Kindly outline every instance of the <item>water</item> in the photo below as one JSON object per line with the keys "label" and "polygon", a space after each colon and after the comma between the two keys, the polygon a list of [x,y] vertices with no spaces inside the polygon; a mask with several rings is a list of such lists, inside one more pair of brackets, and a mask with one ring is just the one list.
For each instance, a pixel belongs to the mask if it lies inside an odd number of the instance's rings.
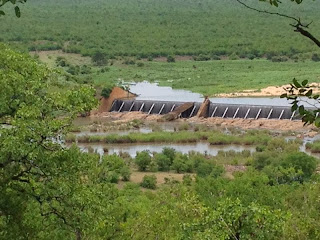
{"label": "water", "polygon": [[202,153],[207,153],[208,155],[215,156],[217,155],[219,151],[228,151],[233,150],[237,152],[240,152],[244,150],[248,150],[251,152],[255,152],[255,147],[249,146],[234,145],[220,146],[213,146],[208,143],[204,142],[200,142],[192,144],[165,144],[161,143],[157,144],[101,144],[78,144],[79,148],[86,152],[88,151],[88,147],[92,147],[95,151],[101,155],[104,153],[103,148],[108,148],[108,154],[119,154],[120,152],[124,152],[128,153],[131,157],[135,157],[137,152],[142,152],[140,151],[148,150],[151,152],[158,152],[156,153],[162,152],[164,147],[174,148],[178,152],[185,154],[191,151],[194,151]]}
{"label": "water", "polygon": [[[162,143],[148,144],[112,144],[90,143],[81,143],[77,145],[82,151],[87,152],[89,147],[102,156],[104,153],[104,149],[108,149],[108,154],[119,154],[120,152],[124,152],[128,153],[131,157],[135,157],[137,152],[147,150],[151,152],[162,152],[164,147],[174,148],[178,152],[186,154],[192,151],[198,152],[203,154],[205,153],[212,156],[217,156],[219,151],[228,151],[232,150],[238,152],[240,152],[244,150],[248,150],[252,153],[256,151],[254,146],[232,145],[211,145],[206,142],[197,142],[199,143],[179,144]],[[317,158],[320,158],[320,154],[316,154],[309,151],[305,148],[306,143],[315,141],[320,139],[320,135],[313,137],[307,137],[303,139],[303,143],[300,147],[300,151],[308,154]],[[287,141],[296,139],[296,137],[286,137]]]}
{"label": "water", "polygon": [[[158,86],[158,83],[151,83],[144,81],[145,82],[133,83],[129,83],[130,91],[138,95],[137,100],[151,100],[164,101],[187,102],[201,102],[205,99],[201,94],[192,92],[187,90],[172,89],[171,87]],[[286,99],[281,99],[278,97],[258,97],[254,98],[244,97],[239,98],[210,98],[211,102],[216,103],[232,104],[251,105],[281,106],[290,106],[290,102]]]}

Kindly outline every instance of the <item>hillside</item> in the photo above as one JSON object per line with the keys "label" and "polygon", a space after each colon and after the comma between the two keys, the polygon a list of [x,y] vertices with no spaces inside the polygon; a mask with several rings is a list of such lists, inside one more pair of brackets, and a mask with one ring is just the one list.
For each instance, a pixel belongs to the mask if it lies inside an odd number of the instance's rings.
{"label": "hillside", "polygon": [[[257,13],[244,8],[234,0],[131,0],[58,0],[54,1],[46,0],[30,0],[22,9],[23,14],[21,19],[16,19],[12,10],[7,18],[1,18],[0,40],[7,42],[24,49],[35,50],[45,50],[62,49],[67,52],[80,53],[84,55],[91,55],[98,50],[111,56],[132,55],[143,57],[152,56],[164,56],[169,54],[184,55],[196,55],[203,54],[218,55],[259,56],[267,54],[292,56],[296,54],[317,51],[312,42],[295,33],[289,26],[290,20]],[[287,6],[283,4],[279,9],[272,7],[272,11],[280,11],[299,17],[308,21],[315,20],[310,29],[314,34],[320,36],[320,31],[317,27],[320,22],[318,15],[320,8],[320,2],[308,2],[299,7],[291,4]],[[250,0],[253,6],[261,8],[271,8],[266,4],[260,3],[256,0]]]}

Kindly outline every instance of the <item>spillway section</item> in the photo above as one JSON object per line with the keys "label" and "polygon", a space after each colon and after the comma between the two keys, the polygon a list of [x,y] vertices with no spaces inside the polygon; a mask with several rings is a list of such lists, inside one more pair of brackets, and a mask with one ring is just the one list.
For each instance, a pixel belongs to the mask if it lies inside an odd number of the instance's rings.
{"label": "spillway section", "polygon": [[[291,107],[269,106],[249,105],[219,104],[210,102],[206,110],[206,117],[211,117],[230,118],[237,119],[235,118],[250,119],[275,119],[280,120],[284,119],[291,120],[298,120],[299,118],[297,112],[291,112]],[[138,111],[143,112],[149,114],[155,114],[164,115],[174,111],[178,107],[184,104],[184,102],[162,101],[138,100],[115,100],[112,105],[111,112],[129,112]],[[201,103],[195,102],[192,107],[181,113],[181,118],[188,118],[196,116],[200,108]]]}

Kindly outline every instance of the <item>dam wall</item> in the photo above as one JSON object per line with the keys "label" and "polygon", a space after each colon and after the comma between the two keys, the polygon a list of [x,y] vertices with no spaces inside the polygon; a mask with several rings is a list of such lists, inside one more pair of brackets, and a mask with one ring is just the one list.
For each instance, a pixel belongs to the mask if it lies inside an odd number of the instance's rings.
{"label": "dam wall", "polygon": [[[234,118],[251,119],[275,119],[280,120],[284,119],[291,120],[295,120],[299,119],[298,112],[291,112],[291,107],[271,106],[248,105],[226,104],[214,103],[210,102],[206,107],[206,117]],[[152,114],[165,115],[170,113],[174,111],[177,107],[182,106],[185,102],[162,101],[142,100],[119,100],[114,101],[111,108],[110,112],[129,112],[136,111],[143,112],[148,114]],[[196,116],[202,104],[203,103],[195,102],[186,110],[180,114],[180,118],[188,118]]]}

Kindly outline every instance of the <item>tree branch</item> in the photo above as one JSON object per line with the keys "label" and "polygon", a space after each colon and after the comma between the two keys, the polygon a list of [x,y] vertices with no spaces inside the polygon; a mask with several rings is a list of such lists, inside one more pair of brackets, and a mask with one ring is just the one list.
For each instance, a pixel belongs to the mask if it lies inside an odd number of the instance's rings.
{"label": "tree branch", "polygon": [[312,41],[320,48],[320,40],[319,40],[310,33],[309,31],[305,30],[306,27],[307,29],[312,22],[306,25],[301,23],[301,22],[300,18],[297,18],[287,15],[276,12],[271,12],[264,10],[257,9],[248,5],[240,0],[235,0],[239,3],[245,7],[249,9],[257,12],[271,15],[275,15],[281,17],[287,18],[295,21],[297,23],[295,24],[289,24],[296,29],[294,31],[299,33],[304,36],[308,38]]}

